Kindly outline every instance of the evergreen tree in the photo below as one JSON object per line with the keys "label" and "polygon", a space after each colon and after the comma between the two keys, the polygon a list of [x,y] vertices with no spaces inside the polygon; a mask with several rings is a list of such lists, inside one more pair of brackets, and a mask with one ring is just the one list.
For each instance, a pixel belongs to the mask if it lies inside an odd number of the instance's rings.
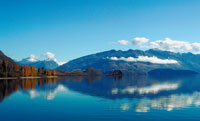
{"label": "evergreen tree", "polygon": [[40,77],[43,73],[43,69],[42,68],[38,68],[38,74]]}
{"label": "evergreen tree", "polygon": [[23,76],[24,78],[25,74],[25,70],[24,66],[21,66],[20,72],[21,70],[21,76]]}
{"label": "evergreen tree", "polygon": [[3,72],[7,78],[8,74],[8,64],[6,59],[3,59],[2,64],[3,70]]}

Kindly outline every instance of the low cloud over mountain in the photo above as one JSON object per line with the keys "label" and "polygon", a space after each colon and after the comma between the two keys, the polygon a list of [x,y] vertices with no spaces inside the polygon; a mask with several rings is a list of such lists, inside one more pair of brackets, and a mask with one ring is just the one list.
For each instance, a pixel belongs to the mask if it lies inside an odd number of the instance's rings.
{"label": "low cloud over mountain", "polygon": [[98,53],[85,56],[75,59],[57,68],[57,69],[66,70],[70,71],[80,69],[84,70],[90,67],[96,68],[97,69],[103,72],[109,71],[117,69],[126,69],[124,70],[130,69],[141,70],[147,72],[155,69],[162,68],[180,69],[187,70],[192,70],[198,72],[200,72],[200,64],[199,59],[200,61],[200,55],[198,54],[186,53],[177,53],[168,51],[164,51],[155,49],[145,50],[147,51],[137,50],[131,50],[131,49],[127,51],[117,50],[112,50]]}
{"label": "low cloud over mountain", "polygon": [[178,64],[178,61],[171,59],[161,59],[155,56],[150,57],[146,56],[138,56],[138,58],[130,57],[124,58],[126,57],[119,57],[121,58],[114,57],[110,57],[111,60],[115,60],[116,61],[121,60],[129,62],[147,62],[159,64]]}
{"label": "low cloud over mountain", "polygon": [[62,62],[58,61],[55,57],[55,54],[54,54],[50,52],[47,52],[43,54],[38,56],[38,55],[31,54],[30,56],[17,62],[18,64],[23,65],[28,65],[32,66],[32,65],[36,67],[37,68],[42,67],[40,68],[50,69],[54,69],[58,67],[58,66],[63,64],[66,62]]}

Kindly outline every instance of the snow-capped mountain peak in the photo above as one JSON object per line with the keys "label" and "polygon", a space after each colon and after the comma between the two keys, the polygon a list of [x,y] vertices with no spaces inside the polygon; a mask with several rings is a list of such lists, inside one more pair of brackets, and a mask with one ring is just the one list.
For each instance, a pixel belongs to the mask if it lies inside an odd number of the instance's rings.
{"label": "snow-capped mountain peak", "polygon": [[50,69],[54,69],[61,65],[65,63],[66,62],[61,62],[56,59],[54,54],[49,52],[48,52],[44,54],[43,54],[40,56],[39,56],[32,54],[28,57],[23,59],[22,60],[17,62],[18,64],[23,65],[35,66],[37,68],[42,67],[40,68]]}

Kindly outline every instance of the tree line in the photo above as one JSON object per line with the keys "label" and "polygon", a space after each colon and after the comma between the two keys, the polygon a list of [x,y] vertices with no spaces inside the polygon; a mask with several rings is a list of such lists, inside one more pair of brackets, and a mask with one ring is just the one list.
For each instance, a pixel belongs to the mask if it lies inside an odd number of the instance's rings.
{"label": "tree line", "polygon": [[25,65],[24,67],[23,65],[21,66],[17,64],[9,64],[6,59],[3,59],[0,64],[0,77],[26,77],[33,76],[31,77],[42,76],[56,76],[56,70],[51,70],[40,68],[37,69],[33,66]]}

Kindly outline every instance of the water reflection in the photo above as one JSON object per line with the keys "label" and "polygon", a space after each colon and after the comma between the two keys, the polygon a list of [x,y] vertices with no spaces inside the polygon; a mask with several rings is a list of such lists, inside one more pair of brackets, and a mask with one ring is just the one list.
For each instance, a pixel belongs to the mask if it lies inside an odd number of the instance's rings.
{"label": "water reflection", "polygon": [[67,90],[67,88],[66,87],[62,85],[58,85],[55,89],[43,90],[39,90],[33,89],[29,91],[28,92],[28,93],[32,99],[35,98],[39,97],[40,96],[44,97],[44,99],[51,100],[53,100],[56,96],[57,93],[62,92],[66,92]]}
{"label": "water reflection", "polygon": [[127,93],[131,94],[138,93],[141,95],[143,94],[147,94],[151,93],[155,94],[160,92],[161,91],[166,91],[175,90],[179,87],[179,83],[168,83],[164,82],[166,83],[154,84],[149,86],[143,87],[139,87],[135,86],[131,87],[127,87],[123,89],[120,90],[116,88],[111,90],[112,94],[114,94],[123,93],[121,94]]}
{"label": "water reflection", "polygon": [[40,97],[46,100],[54,100],[57,94],[65,92],[66,93],[70,91],[76,92],[85,95],[111,100],[115,100],[119,101],[118,108],[123,111],[133,110],[136,112],[148,112],[155,109],[158,110],[164,110],[168,111],[177,110],[194,106],[200,106],[200,89],[199,74],[198,76],[179,78],[173,78],[169,79],[163,78],[152,78],[147,76],[139,77],[125,77],[120,79],[108,77],[69,77],[57,78],[35,79],[11,80],[0,80],[0,100],[1,102],[6,99],[9,95],[13,94],[18,91],[23,92],[23,94],[30,96],[30,99],[34,99]]}
{"label": "water reflection", "polygon": [[[30,97],[33,98],[37,97],[37,96],[41,95],[38,91],[38,90],[43,89],[53,84],[54,86],[56,83],[56,78],[51,78],[39,79],[34,78],[30,79],[14,80],[1,80],[0,83],[0,102],[4,100],[5,98],[13,93],[18,91],[22,91],[22,92],[30,94]],[[58,87],[58,89],[56,88],[57,89],[52,92],[51,90],[48,97],[47,97],[48,99],[52,98],[53,95],[59,90],[60,90],[61,87]],[[51,89],[50,87],[49,89]]]}
{"label": "water reflection", "polygon": [[124,103],[120,105],[120,109],[124,111],[129,110],[132,108],[133,108],[135,112],[148,112],[152,109],[156,109],[169,111],[176,110],[184,108],[188,108],[192,106],[199,107],[200,105],[200,92],[195,92],[191,94],[179,94],[175,95],[173,94],[169,96],[157,98],[150,99],[144,98],[145,99],[136,100],[130,103]]}
{"label": "water reflection", "polygon": [[191,94],[183,94],[173,95],[173,94],[167,97],[163,97],[155,99],[147,99],[139,101],[136,105],[135,103],[136,108],[135,106],[135,111],[138,112],[145,112],[149,111],[150,108],[164,110],[171,111],[175,109],[184,108],[186,108],[193,105],[196,106],[200,106],[200,92],[195,92]]}

